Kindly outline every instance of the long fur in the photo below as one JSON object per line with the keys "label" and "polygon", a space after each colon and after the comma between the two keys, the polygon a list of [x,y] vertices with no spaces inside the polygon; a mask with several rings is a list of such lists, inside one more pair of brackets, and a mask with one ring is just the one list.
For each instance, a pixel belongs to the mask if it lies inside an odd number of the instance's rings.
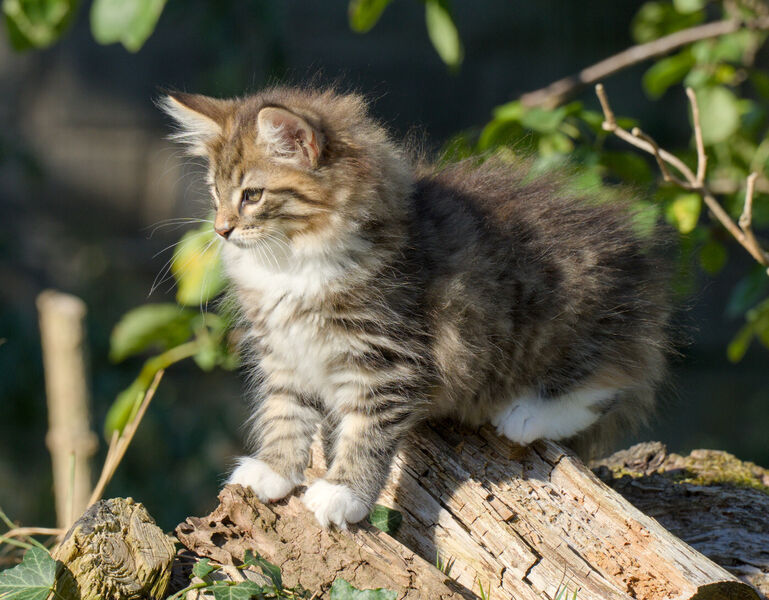
{"label": "long fur", "polygon": [[[313,493],[311,505],[321,521],[335,521],[338,509],[318,509],[332,494],[371,505],[379,494],[398,444],[421,420],[435,416],[455,418],[473,424],[495,421],[502,432],[525,443],[534,435],[566,437],[585,450],[644,420],[653,407],[654,390],[664,375],[669,308],[664,267],[653,255],[654,241],[635,234],[628,204],[603,202],[570,192],[567,179],[531,175],[525,163],[515,165],[495,159],[462,162],[442,168],[414,166],[407,153],[367,114],[366,102],[359,96],[315,89],[275,88],[238,100],[216,100],[178,94],[171,112],[184,128],[187,122],[207,123],[179,113],[178,103],[219,124],[221,134],[194,137],[210,159],[209,181],[220,221],[234,226],[223,251],[226,270],[249,332],[247,346],[258,385],[252,432],[259,473],[267,466],[293,487],[306,467],[312,435],[320,428],[329,465],[325,479],[333,491]],[[276,129],[258,131],[259,112],[266,107],[280,107],[297,116],[323,142],[316,166],[284,160],[291,147],[274,154]],[[259,203],[244,203],[243,189],[258,190]]]}

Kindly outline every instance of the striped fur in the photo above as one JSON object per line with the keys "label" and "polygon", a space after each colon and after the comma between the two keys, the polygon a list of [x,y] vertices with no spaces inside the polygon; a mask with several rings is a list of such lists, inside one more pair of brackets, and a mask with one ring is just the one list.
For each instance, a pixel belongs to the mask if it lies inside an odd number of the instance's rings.
{"label": "striped fur", "polygon": [[223,250],[225,267],[249,332],[246,343],[258,387],[253,423],[254,458],[244,460],[230,480],[252,486],[265,500],[288,492],[301,481],[313,436],[320,430],[329,466],[325,479],[308,489],[306,503],[322,523],[344,526],[361,518],[380,492],[401,439],[424,418],[449,416],[473,424],[494,422],[504,434],[524,444],[541,437],[600,440],[642,421],[653,407],[654,389],[663,376],[668,306],[663,272],[644,241],[633,233],[628,208],[574,196],[558,180],[533,178],[524,168],[490,159],[481,165],[468,161],[441,169],[419,168],[369,115],[361,97],[324,90],[274,88],[240,100],[219,100],[177,93],[166,102],[192,152],[209,157],[209,180],[217,211],[217,230],[227,232]]}

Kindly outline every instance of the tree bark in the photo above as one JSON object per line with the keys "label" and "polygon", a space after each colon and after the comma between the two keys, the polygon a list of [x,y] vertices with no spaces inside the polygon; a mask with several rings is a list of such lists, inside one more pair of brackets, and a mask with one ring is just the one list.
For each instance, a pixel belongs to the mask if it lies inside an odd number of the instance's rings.
{"label": "tree bark", "polygon": [[183,545],[197,555],[224,565],[240,564],[247,549],[254,550],[271,562],[280,566],[285,584],[289,587],[300,585],[311,591],[327,591],[338,576],[361,589],[384,587],[398,591],[398,598],[412,600],[460,600],[462,596],[450,580],[436,569],[393,539],[369,525],[364,525],[349,532],[322,529],[296,496],[280,503],[267,505],[260,503],[251,490],[237,485],[227,485],[219,495],[220,504],[211,514],[202,518],[190,517],[176,528],[176,536]]}
{"label": "tree bark", "polygon": [[759,598],[755,590],[680,540],[600,481],[580,460],[554,442],[540,442],[523,449],[498,437],[489,427],[470,432],[445,424],[427,426],[409,439],[409,444],[396,460],[392,481],[380,500],[404,512],[403,523],[396,538],[422,557],[454,560],[452,575],[465,587],[478,591],[478,582],[496,598],[534,599],[555,598],[560,589],[578,590],[579,600]]}
{"label": "tree bark", "polygon": [[[298,583],[311,590],[327,590],[334,578],[341,576],[360,588],[385,587],[396,590],[401,598],[471,598],[482,589],[485,597],[521,600],[555,598],[565,590],[570,599],[576,590],[579,600],[760,599],[755,589],[684,543],[605,484],[567,450],[552,442],[539,442],[525,449],[499,438],[491,429],[467,430],[448,424],[431,424],[414,433],[395,461],[390,482],[379,501],[402,512],[404,521],[393,538],[364,524],[348,533],[321,529],[296,496],[266,507],[238,486],[227,486],[220,496],[221,505],[210,515],[201,519],[191,518],[177,528],[177,538],[194,553],[228,565],[238,561],[249,546],[280,566],[289,585]],[[322,473],[322,456],[316,446],[307,482]],[[432,565],[442,563],[453,581],[452,587]],[[756,520],[769,521],[765,513]]]}
{"label": "tree bark", "polygon": [[707,450],[696,450],[686,457],[671,453],[659,441],[637,445],[598,462],[595,471],[600,478],[644,513],[658,520],[661,525],[703,554],[741,579],[753,585],[765,596],[769,596],[769,471],[754,464],[740,461],[726,452]]}

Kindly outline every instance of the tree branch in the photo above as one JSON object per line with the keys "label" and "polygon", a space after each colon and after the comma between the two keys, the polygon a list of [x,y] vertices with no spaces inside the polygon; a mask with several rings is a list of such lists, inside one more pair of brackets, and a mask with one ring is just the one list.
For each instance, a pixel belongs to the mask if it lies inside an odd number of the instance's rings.
{"label": "tree branch", "polygon": [[[602,84],[597,84],[595,90],[604,114],[603,129],[644,151],[655,156],[665,179],[683,189],[698,192],[712,214],[751,255],[757,262],[765,267],[769,267],[769,254],[761,247],[753,233],[751,225],[752,215],[752,201],[757,174],[753,173],[748,177],[745,206],[739,225],[732,220],[709,189],[704,180],[707,160],[702,139],[702,133],[696,96],[691,88],[687,88],[687,94],[691,103],[694,131],[698,157],[698,165],[696,174],[682,161],[674,155],[658,147],[655,141],[635,127],[630,133],[618,125]],[[667,165],[672,166],[682,174],[683,180],[669,173]]]}
{"label": "tree branch", "polygon": [[762,17],[754,20],[746,21],[730,19],[713,22],[682,30],[649,42],[633,46],[584,69],[575,74],[552,83],[543,88],[523,94],[520,98],[523,105],[529,107],[540,106],[546,108],[555,108],[586,87],[627,68],[644,61],[667,53],[693,42],[716,37],[735,32],[743,28],[763,30],[769,29],[769,17]]}

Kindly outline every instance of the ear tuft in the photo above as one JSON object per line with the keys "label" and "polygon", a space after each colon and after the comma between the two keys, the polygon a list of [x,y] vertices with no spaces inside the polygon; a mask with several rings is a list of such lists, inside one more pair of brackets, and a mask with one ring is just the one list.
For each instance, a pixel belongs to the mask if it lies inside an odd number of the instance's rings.
{"label": "ear tuft", "polygon": [[229,102],[196,94],[173,92],[161,98],[158,103],[161,109],[176,121],[178,128],[171,138],[187,145],[189,154],[196,156],[208,156],[207,143],[222,133],[223,126],[229,111]]}
{"label": "ear tuft", "polygon": [[317,167],[323,144],[322,135],[303,118],[285,109],[274,107],[267,107],[260,110],[257,118],[258,124],[258,140],[267,146],[269,152],[276,158],[292,162],[306,168],[313,168]]}

